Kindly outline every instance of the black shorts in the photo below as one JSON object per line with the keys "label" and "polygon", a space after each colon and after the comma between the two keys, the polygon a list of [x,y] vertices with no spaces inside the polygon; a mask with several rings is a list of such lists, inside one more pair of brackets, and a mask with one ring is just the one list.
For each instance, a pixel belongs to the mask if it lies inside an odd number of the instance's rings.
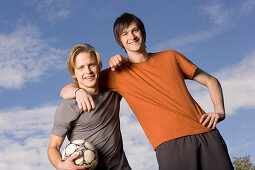
{"label": "black shorts", "polygon": [[101,161],[100,163],[100,156],[99,159],[99,163],[96,168],[96,170],[131,170],[131,166],[130,168],[128,161],[124,152],[124,150],[121,155],[118,157],[109,161],[108,160],[102,163]]}
{"label": "black shorts", "polygon": [[223,139],[218,130],[214,130],[209,132],[193,135],[181,137],[173,140],[168,141],[159,145],[156,149],[156,155],[160,170],[232,170],[234,169],[228,153],[227,147]]}

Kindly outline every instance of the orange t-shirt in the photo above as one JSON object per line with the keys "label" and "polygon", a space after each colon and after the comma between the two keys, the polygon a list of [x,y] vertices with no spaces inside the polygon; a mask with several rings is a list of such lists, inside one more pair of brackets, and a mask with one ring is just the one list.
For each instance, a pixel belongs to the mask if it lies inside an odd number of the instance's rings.
{"label": "orange t-shirt", "polygon": [[112,71],[109,69],[102,71],[100,75],[100,85],[116,91],[123,96],[136,116],[146,135],[154,149],[162,143],[170,140],[184,136],[207,132],[210,130],[202,126],[199,122],[200,117],[205,113],[192,97],[188,91],[184,79],[192,79],[193,76],[197,67],[181,54],[173,50],[166,51],[155,53],[149,53],[149,59],[139,63],[127,63],[121,67],[118,71]]}

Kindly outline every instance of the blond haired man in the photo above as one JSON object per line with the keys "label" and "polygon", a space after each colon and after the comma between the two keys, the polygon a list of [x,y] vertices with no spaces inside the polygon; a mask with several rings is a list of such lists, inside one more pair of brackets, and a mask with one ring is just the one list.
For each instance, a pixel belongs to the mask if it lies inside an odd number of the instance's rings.
{"label": "blond haired man", "polygon": [[80,111],[79,107],[75,99],[65,100],[59,104],[55,114],[53,127],[48,148],[48,156],[51,163],[58,169],[87,169],[91,167],[87,166],[76,166],[73,161],[78,155],[73,156],[65,161],[61,161],[60,148],[66,135],[69,141],[80,139],[85,139],[92,143],[97,149],[99,157],[99,163],[97,169],[101,169],[105,170],[109,169],[120,170],[131,170],[123,150],[122,136],[120,131],[119,110],[121,97],[119,94],[108,89],[99,88],[98,82],[101,65],[101,61],[100,56],[96,50],[89,44],[77,44],[71,51],[68,56],[67,62],[69,73],[74,80],[80,87],[88,92],[98,107],[94,110],[90,112]]}

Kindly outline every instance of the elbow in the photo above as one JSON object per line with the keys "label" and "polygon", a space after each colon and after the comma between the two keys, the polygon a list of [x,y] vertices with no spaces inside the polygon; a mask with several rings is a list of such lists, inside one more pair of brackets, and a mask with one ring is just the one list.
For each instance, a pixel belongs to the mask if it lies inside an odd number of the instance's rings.
{"label": "elbow", "polygon": [[221,86],[219,80],[213,76],[210,76],[210,77],[207,84],[208,84],[208,88],[210,86],[216,86],[214,85],[218,86]]}
{"label": "elbow", "polygon": [[47,154],[49,160],[50,160],[51,152],[52,148],[49,146],[48,145]]}
{"label": "elbow", "polygon": [[213,78],[214,83],[220,87],[221,87],[221,85],[218,79],[214,77]]}
{"label": "elbow", "polygon": [[64,98],[63,88],[62,88],[60,93],[60,97],[63,98]]}

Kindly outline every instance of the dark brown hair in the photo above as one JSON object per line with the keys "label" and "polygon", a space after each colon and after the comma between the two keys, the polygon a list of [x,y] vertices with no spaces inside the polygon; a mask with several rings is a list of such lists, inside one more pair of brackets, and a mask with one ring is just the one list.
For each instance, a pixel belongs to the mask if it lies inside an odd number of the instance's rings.
{"label": "dark brown hair", "polygon": [[122,34],[123,30],[127,28],[134,22],[138,27],[142,34],[142,36],[145,44],[146,40],[146,33],[145,28],[143,23],[139,18],[132,14],[128,13],[123,13],[121,16],[116,19],[114,23],[113,30],[116,42],[123,48],[125,48],[124,47],[120,39],[120,35]]}

